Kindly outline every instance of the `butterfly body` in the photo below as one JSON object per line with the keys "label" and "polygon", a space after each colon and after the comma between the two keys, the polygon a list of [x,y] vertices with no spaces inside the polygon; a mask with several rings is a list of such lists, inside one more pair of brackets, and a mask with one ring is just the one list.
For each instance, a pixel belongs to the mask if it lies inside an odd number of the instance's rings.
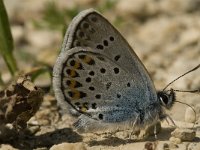
{"label": "butterfly body", "polygon": [[89,132],[111,130],[131,128],[143,128],[153,124],[164,116],[164,111],[152,81],[147,71],[137,56],[128,44],[120,34],[109,22],[93,9],[89,9],[80,13],[79,15],[75,17],[69,27],[64,40],[61,52],[54,67],[53,77],[53,84],[56,97],[62,108],[74,111],[79,115],[77,122],[74,123],[75,128],[80,132]]}

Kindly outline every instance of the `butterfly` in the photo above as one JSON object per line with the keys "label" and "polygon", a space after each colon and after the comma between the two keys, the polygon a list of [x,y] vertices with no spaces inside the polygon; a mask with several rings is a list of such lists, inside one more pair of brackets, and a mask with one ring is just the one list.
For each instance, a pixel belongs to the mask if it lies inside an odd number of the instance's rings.
{"label": "butterfly", "polygon": [[53,86],[56,98],[61,107],[68,110],[72,113],[78,115],[77,121],[74,124],[75,129],[80,133],[89,132],[120,130],[133,128],[136,129],[140,129],[154,124],[166,117],[165,109],[169,109],[173,106],[175,99],[175,92],[172,90],[157,92],[148,72],[141,61],[127,42],[122,36],[103,16],[93,9],[89,9],[81,12],[74,18],[69,26],[65,36],[61,51],[54,66],[53,75]]}

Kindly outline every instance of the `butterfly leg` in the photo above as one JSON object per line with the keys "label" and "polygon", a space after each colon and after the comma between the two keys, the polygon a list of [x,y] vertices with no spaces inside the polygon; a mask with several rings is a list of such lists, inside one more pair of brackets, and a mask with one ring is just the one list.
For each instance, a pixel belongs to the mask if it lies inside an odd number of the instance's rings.
{"label": "butterfly leg", "polygon": [[[135,127],[137,121],[139,117],[139,115],[137,115],[135,121],[130,125],[134,128]],[[129,139],[131,139],[132,135],[136,133],[137,131],[134,130],[136,129],[133,129],[130,133],[129,135]]]}
{"label": "butterfly leg", "polygon": [[157,125],[154,125],[154,134],[156,141],[157,139]]}
{"label": "butterfly leg", "polygon": [[169,126],[170,124],[168,120],[169,119],[170,120],[174,127],[178,127],[177,126],[173,120],[168,114],[166,118],[167,119],[165,119]]}
{"label": "butterfly leg", "polygon": [[160,131],[161,130],[161,126],[160,122],[158,122],[156,123],[146,127],[145,129],[141,129],[140,131],[139,138],[142,139],[148,138],[150,136],[154,136],[157,141],[157,135]]}

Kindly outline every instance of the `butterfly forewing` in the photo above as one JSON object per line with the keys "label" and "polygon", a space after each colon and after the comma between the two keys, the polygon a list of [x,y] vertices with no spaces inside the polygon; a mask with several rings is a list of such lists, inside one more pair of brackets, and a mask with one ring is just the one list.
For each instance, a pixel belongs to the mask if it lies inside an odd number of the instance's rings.
{"label": "butterfly forewing", "polygon": [[[64,43],[62,51],[65,51],[71,48],[79,46],[85,47],[86,46],[98,51],[108,57],[120,66],[132,74],[136,75],[138,80],[143,83],[143,88],[147,95],[150,93],[153,93],[153,95],[147,97],[149,97],[153,96],[155,100],[156,98],[156,94],[154,86],[150,78],[148,73],[143,65],[137,56],[129,45],[126,41],[116,29],[102,16],[94,10],[93,9],[89,9],[80,13],[72,22],[66,35],[68,37],[66,41],[66,43]],[[153,89],[152,92],[148,90]],[[149,87],[146,86],[148,85]]]}

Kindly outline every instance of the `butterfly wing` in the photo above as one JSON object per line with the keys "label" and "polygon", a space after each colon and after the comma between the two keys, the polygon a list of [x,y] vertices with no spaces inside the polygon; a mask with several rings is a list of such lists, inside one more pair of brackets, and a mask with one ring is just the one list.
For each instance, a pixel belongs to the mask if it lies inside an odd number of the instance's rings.
{"label": "butterfly wing", "polygon": [[[141,122],[145,119],[145,112],[148,114],[150,109],[154,106],[158,104],[157,98],[154,86],[145,68],[135,53],[117,30],[102,16],[92,9],[90,9],[80,13],[77,17],[75,17],[68,29],[67,33],[66,33],[61,53],[58,58],[54,68],[54,76],[53,81],[56,97],[61,104],[67,106],[63,103],[68,103],[76,110],[82,114],[87,115],[95,120],[108,123],[123,122],[129,120],[135,120],[139,115]],[[153,118],[159,112],[155,112],[154,115],[149,114],[145,120]]]}
{"label": "butterfly wing", "polygon": [[[146,97],[151,97],[156,99],[156,95],[155,88],[149,75],[143,64],[124,38],[121,35],[106,19],[93,9],[90,9],[83,11],[78,15],[74,19],[70,25],[66,34],[65,37],[64,43],[62,48],[62,52],[77,46],[86,46],[91,48],[97,50],[111,59],[120,66],[121,66],[127,70],[132,74],[136,75],[141,82],[143,82],[143,88],[146,93]],[[154,93],[151,96],[150,93]]]}

